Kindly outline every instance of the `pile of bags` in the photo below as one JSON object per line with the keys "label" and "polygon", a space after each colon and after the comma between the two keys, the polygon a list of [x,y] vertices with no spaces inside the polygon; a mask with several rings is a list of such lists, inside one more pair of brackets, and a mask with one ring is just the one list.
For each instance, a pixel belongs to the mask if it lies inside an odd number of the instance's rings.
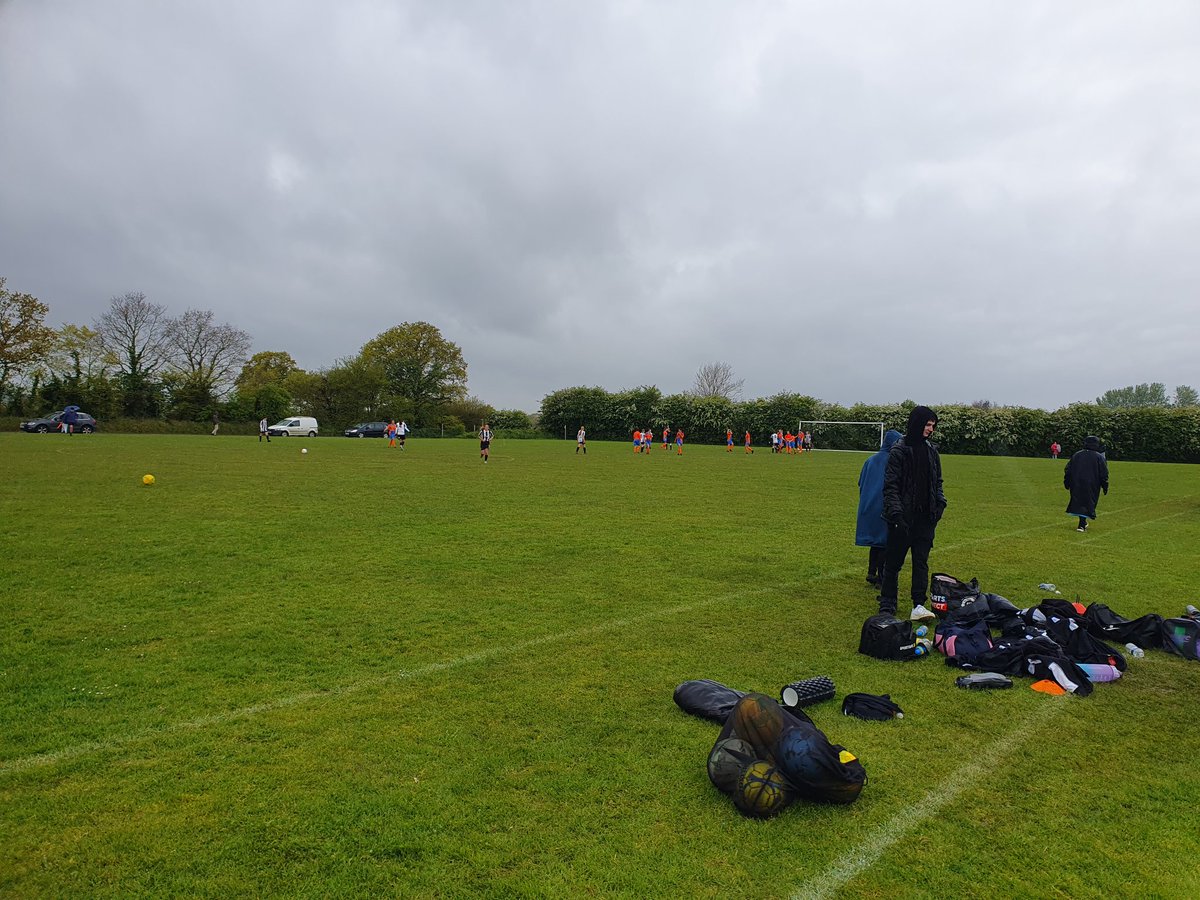
{"label": "pile of bags", "polygon": [[[1167,619],[1151,613],[1130,621],[1099,602],[1086,606],[1054,597],[1022,610],[1000,595],[982,591],[976,578],[967,583],[941,572],[931,576],[931,606],[939,618],[932,646],[946,656],[946,664],[965,669],[1032,677],[1040,683],[1048,681],[1050,692],[1068,692],[1087,697],[1095,683],[1116,681],[1128,667],[1119,645],[1139,654],[1145,649],[1159,649],[1194,659],[1200,658],[1197,645],[1200,623],[1193,617]],[[864,622],[859,651],[883,659],[912,659],[913,624],[885,615],[875,615]]]}

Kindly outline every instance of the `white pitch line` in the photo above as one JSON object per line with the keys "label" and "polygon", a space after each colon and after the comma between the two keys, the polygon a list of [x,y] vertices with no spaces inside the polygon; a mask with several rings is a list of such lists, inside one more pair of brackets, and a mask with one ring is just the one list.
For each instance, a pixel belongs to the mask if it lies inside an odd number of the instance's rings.
{"label": "white pitch line", "polygon": [[958,769],[914,806],[907,806],[891,819],[875,829],[854,849],[840,858],[829,868],[791,895],[791,900],[822,900],[832,896],[856,877],[873,866],[894,845],[918,824],[936,814],[983,777],[991,774],[998,765],[1069,702],[1065,699],[1047,699],[1045,705],[1040,707],[1017,728],[999,740],[972,761]]}
{"label": "white pitch line", "polygon": [[[403,670],[321,691],[307,691],[224,712],[180,722],[143,728],[101,741],[86,742],[55,750],[0,762],[0,776],[22,772],[95,753],[113,749],[142,740],[189,730],[197,730],[307,703],[351,694],[369,687],[421,678],[550,643],[564,641],[630,625],[660,615],[676,615],[705,607],[718,602],[727,603],[746,597],[757,599],[767,595],[763,590],[740,592],[667,608],[657,608],[641,615],[543,636],[515,644],[496,647],[410,670]],[[941,547],[942,552],[1059,526],[1057,522],[1034,526],[997,536],[991,535]],[[822,573],[797,583],[777,585],[770,595],[827,580],[851,576],[860,570],[848,568]],[[1155,505],[1151,503],[1117,510],[1114,514]]]}

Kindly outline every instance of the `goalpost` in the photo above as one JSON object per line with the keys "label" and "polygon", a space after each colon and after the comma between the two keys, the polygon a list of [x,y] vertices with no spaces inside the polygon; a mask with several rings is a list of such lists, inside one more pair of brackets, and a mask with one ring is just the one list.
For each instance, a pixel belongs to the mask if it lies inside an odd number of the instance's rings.
{"label": "goalpost", "polygon": [[[798,431],[816,430],[816,426],[871,426],[878,430],[878,441],[875,446],[875,450],[882,446],[886,423],[877,421],[854,421],[832,420],[799,420],[798,425]],[[816,447],[814,442],[814,449],[846,449],[844,448]],[[811,429],[805,429],[805,425],[809,425]]]}

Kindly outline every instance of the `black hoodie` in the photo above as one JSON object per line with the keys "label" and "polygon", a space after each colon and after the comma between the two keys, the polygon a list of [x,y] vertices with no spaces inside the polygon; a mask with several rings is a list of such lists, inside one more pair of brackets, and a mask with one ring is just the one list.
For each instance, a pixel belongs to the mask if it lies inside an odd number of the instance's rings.
{"label": "black hoodie", "polygon": [[935,523],[940,519],[947,504],[943,491],[940,458],[936,446],[926,439],[923,432],[927,422],[939,420],[936,413],[928,407],[917,406],[910,413],[904,438],[895,444],[890,452],[884,482],[884,518],[892,524],[902,523],[911,528],[917,522],[924,521]]}

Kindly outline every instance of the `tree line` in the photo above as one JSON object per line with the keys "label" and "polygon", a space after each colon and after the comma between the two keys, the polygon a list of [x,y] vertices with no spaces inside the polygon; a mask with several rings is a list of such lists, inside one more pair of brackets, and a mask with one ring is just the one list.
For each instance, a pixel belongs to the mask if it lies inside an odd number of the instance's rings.
{"label": "tree line", "polygon": [[111,298],[105,311],[90,325],[67,324],[56,330],[44,325],[50,307],[29,294],[9,291],[0,277],[0,406],[6,415],[30,416],[76,404],[100,419],[208,421],[215,411],[227,422],[275,421],[291,414],[314,414],[327,432],[365,420],[406,419],[420,433],[458,434],[485,421],[510,430],[530,430],[534,423],[520,410],[497,410],[467,393],[467,364],[458,345],[444,338],[437,327],[425,322],[404,322],[367,341],[358,351],[321,370],[305,371],[286,350],[265,351],[249,355],[252,336],[230,324],[217,322],[212,311],[189,309],[176,317],[138,291]]}
{"label": "tree line", "polygon": [[[705,396],[700,391],[669,395],[650,385],[614,392],[598,387],[571,387],[548,394],[541,403],[540,426],[549,436],[572,437],[582,423],[592,439],[628,440],[634,429],[649,428],[657,434],[664,428],[683,428],[689,442],[724,444],[727,427],[739,439],[748,430],[757,446],[765,446],[772,431],[796,428],[802,420],[813,433],[816,447],[869,450],[879,448],[879,430],[860,425],[810,424],[820,419],[835,422],[881,422],[902,432],[914,401],[883,405],[859,404],[844,406],[797,393],[780,393],[766,399],[736,400],[726,396]],[[937,405],[939,417],[936,439],[947,454],[1045,456],[1055,440],[1069,453],[1080,448],[1086,435],[1099,435],[1112,459],[1200,463],[1200,408],[1193,404],[1153,406],[1107,406],[1100,403],[1078,403],[1053,411],[978,403]]]}

